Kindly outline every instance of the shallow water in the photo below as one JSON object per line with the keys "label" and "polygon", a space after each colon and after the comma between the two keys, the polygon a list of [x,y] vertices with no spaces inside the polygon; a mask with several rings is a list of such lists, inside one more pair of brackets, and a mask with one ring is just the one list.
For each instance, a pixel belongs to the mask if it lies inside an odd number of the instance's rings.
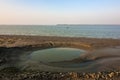
{"label": "shallow water", "polygon": [[[25,69],[32,70],[30,69],[34,70],[51,71],[66,72],[70,71],[81,72],[90,72],[103,71],[116,70],[120,70],[120,48],[118,47],[114,48],[111,48],[101,49],[90,52],[84,52],[84,50],[81,54],[81,50],[75,49],[76,52],[80,52],[79,53],[75,53],[77,54],[71,58],[71,55],[69,59],[69,55],[67,56],[63,56],[67,58],[67,59],[63,58],[62,60],[61,58],[57,60],[57,59],[56,57],[54,61],[51,56],[52,61],[51,59],[51,61],[45,59],[45,55],[43,58],[41,58],[38,56],[37,55],[45,54],[44,53],[44,51],[49,52],[49,51],[54,52],[54,50],[60,52],[58,51],[62,51],[59,53],[62,53],[63,55],[62,50],[64,53],[64,50],[68,50],[68,53],[70,49],[71,50],[72,49],[67,48],[63,49],[65,48],[57,48],[55,49],[59,49],[57,50],[54,49],[56,48],[38,51],[33,52],[32,55],[30,54],[28,59],[28,55],[27,58],[25,61],[22,61],[21,67]],[[39,59],[38,59],[35,57],[39,57]],[[76,54],[74,53],[70,53],[71,54]],[[61,55],[57,55],[55,56],[59,56]],[[51,54],[49,53],[48,53],[46,54]],[[59,54],[58,52],[57,54]],[[35,58],[33,58],[34,56]],[[74,49],[73,50],[74,52]],[[70,51],[71,52],[73,51]],[[33,55],[34,54],[36,55]],[[58,61],[55,61],[56,60]]]}
{"label": "shallow water", "polygon": [[[8,67],[17,67],[21,69],[29,70],[33,69],[31,70],[49,71],[68,72],[68,71],[83,72],[92,72],[105,71],[116,70],[120,70],[120,47],[110,47],[112,48],[108,48],[100,49],[88,52],[83,50],[83,53],[81,53],[81,50],[72,48],[55,48],[41,50],[35,51],[21,51],[21,49],[14,52],[14,48],[13,50],[6,50],[4,51],[8,53],[1,52],[4,53],[4,57],[7,58],[7,62],[1,64],[0,69],[2,69]],[[76,56],[72,56],[72,57],[69,55],[65,56],[66,58],[61,58],[57,60],[59,61],[55,61],[57,58],[54,60],[48,61],[50,60],[45,60],[48,58],[43,57],[43,59],[39,57],[42,57],[37,55],[45,54],[41,52],[49,52],[49,51],[53,52],[54,50],[54,49],[58,49],[56,51],[61,52],[57,54],[63,54],[62,51],[64,52],[64,50],[70,52],[76,52]],[[71,54],[75,54],[75,53],[70,53]],[[59,56],[61,55],[57,55],[55,56]],[[52,55],[50,58],[52,59]],[[68,56],[70,56],[70,58],[68,58]],[[68,61],[64,61],[66,60],[67,57],[67,60]],[[66,54],[70,54],[69,53],[66,53]],[[3,55],[2,53],[1,56]],[[16,54],[17,52],[17,56]],[[57,52],[54,52],[55,53]],[[37,57],[39,58],[36,58]]]}
{"label": "shallow water", "polygon": [[49,62],[53,62],[66,61],[71,60],[77,58],[86,51],[84,51],[84,50],[72,48],[50,48],[52,49],[47,49],[35,51],[33,52],[28,56],[29,58],[30,59],[34,61],[45,62],[43,63]]}

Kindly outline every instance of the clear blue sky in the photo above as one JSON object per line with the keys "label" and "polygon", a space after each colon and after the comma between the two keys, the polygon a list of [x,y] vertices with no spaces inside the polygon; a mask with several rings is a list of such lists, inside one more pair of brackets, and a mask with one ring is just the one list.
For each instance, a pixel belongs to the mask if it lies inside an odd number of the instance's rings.
{"label": "clear blue sky", "polygon": [[120,24],[120,0],[0,0],[0,24]]}

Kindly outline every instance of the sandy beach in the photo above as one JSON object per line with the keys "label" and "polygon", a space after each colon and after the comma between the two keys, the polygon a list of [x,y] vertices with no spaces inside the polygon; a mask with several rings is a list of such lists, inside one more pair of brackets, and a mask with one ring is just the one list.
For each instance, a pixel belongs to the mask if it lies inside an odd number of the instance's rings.
{"label": "sandy beach", "polygon": [[36,47],[47,48],[51,47],[49,48],[54,47],[73,47],[77,48],[90,49],[88,50],[92,49],[96,49],[108,47],[113,47],[120,46],[120,39],[104,39],[100,38],[102,39],[92,38],[86,38],[82,37],[78,38],[72,37],[60,37],[52,36],[54,37],[44,36],[28,36],[12,35],[0,35],[0,47],[10,47],[8,48],[13,47]]}
{"label": "sandy beach", "polygon": [[[44,74],[47,74],[47,72],[50,72],[51,76],[52,79],[53,77],[53,75],[58,75],[59,73],[59,79],[57,80],[66,80],[66,78],[70,78],[73,80],[76,78],[72,79],[72,77],[75,77],[77,78],[75,79],[84,80],[82,79],[87,80],[87,78],[92,79],[90,80],[97,79],[110,79],[119,80],[120,78],[120,55],[120,39],[107,39],[87,38],[79,37],[81,38],[67,37],[60,37],[52,36],[54,37],[44,36],[29,36],[11,35],[1,35],[0,38],[0,70],[4,72],[4,71],[7,72],[7,71],[3,69],[7,69],[7,67],[14,67],[14,66],[21,69],[21,70],[39,70],[39,68],[41,68],[40,71],[45,72]],[[24,65],[23,64],[21,62],[22,57],[29,54],[34,51],[39,50],[41,50],[51,48],[55,48],[58,47],[66,47],[73,48],[82,49],[87,51],[88,52],[78,58],[75,59],[70,61],[64,61],[55,63],[47,64],[48,65],[40,64],[43,66],[35,65],[38,63],[33,62],[29,63],[29,67],[27,64],[27,66],[25,65],[21,68],[20,64]],[[65,64],[66,62],[73,63],[88,63],[88,65],[83,68],[84,67],[76,68],[78,69],[70,68],[65,68],[49,66],[50,64],[55,65],[59,63]],[[41,72],[35,72],[35,76],[39,73],[39,75],[37,76],[44,75]],[[19,73],[17,75],[21,75],[22,73],[26,76],[25,72]],[[64,75],[64,78],[60,78],[61,75]],[[28,78],[33,75],[27,75]],[[80,73],[82,76],[82,78],[79,77]],[[91,77],[90,73],[94,75]],[[96,77],[96,75],[99,75],[99,77]],[[2,72],[0,74],[1,77]],[[27,80],[31,80],[33,79],[29,79]],[[57,79],[53,79],[51,80],[55,80]],[[6,76],[9,77],[10,75]],[[3,73],[6,74],[8,74],[7,73]],[[16,76],[14,75],[13,75],[14,77]],[[70,75],[69,76],[69,77],[66,76]],[[19,76],[15,77],[17,78]],[[28,71],[27,73],[29,73]],[[1,79],[3,79],[2,77]],[[37,78],[36,80],[38,80]],[[71,73],[72,72],[74,73]]]}

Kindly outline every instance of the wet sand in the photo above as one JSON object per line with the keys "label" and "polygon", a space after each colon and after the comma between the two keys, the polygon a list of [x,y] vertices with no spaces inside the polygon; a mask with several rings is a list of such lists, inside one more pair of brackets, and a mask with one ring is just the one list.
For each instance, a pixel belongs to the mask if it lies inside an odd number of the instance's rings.
{"label": "wet sand", "polygon": [[88,50],[101,49],[99,48],[113,47],[120,46],[120,39],[105,39],[89,38],[78,38],[70,37],[72,38],[68,37],[57,37],[41,36],[17,36],[13,35],[15,36],[7,35],[1,35],[0,38],[0,47],[5,47],[9,48],[13,47],[26,48],[26,49],[28,48],[32,48],[36,47],[35,48],[39,47],[41,49],[55,47],[69,47],[80,48]]}
{"label": "wet sand", "polygon": [[[13,35],[15,36],[5,35],[1,35],[0,38],[0,69],[3,70],[4,68],[11,67],[16,67],[20,68],[23,70],[25,69],[32,70],[40,70],[40,67],[42,71],[59,72],[63,72],[61,73],[68,72],[77,72],[74,74],[80,73],[84,74],[82,73],[86,72],[86,74],[90,72],[94,73],[95,72],[104,72],[106,71],[110,73],[116,71],[114,72],[119,72],[120,70],[120,46],[120,39],[105,39],[87,38],[79,38],[61,37],[35,36],[19,36]],[[41,66],[36,62],[26,61],[28,62],[23,61],[26,59],[23,57],[29,54],[34,51],[42,49],[52,48],[56,48],[57,47],[69,47],[74,48],[83,49],[87,51],[88,52],[78,58],[70,61],[66,61],[54,63],[47,64],[38,63],[42,65]],[[87,65],[84,65],[84,67],[81,66],[80,68],[69,68],[59,67],[55,65],[59,63],[66,64],[66,62],[69,63],[75,63],[86,64],[87,62]],[[22,60],[24,63],[24,64],[21,62]],[[50,65],[54,65],[55,66],[50,66]],[[22,65],[22,69],[21,67],[21,63]],[[116,77],[115,75],[114,80]],[[119,80],[119,77],[118,79],[115,80]],[[108,78],[110,78],[109,75]],[[106,75],[108,75],[107,73]]]}

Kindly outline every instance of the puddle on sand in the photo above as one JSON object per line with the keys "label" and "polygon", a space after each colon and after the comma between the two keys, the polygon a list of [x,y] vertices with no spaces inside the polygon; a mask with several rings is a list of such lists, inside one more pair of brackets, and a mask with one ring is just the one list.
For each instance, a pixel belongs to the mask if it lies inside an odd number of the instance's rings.
{"label": "puddle on sand", "polygon": [[85,72],[90,72],[103,71],[116,70],[120,70],[120,48],[109,48],[101,49],[89,52],[88,52],[84,50],[72,48],[50,48],[52,49],[47,49],[35,51],[26,56],[26,60],[22,61],[21,62],[20,66],[24,69],[28,69],[45,71],[58,71],[62,72],[61,71],[65,72],[68,71]]}
{"label": "puddle on sand", "polygon": [[52,49],[47,49],[35,51],[33,52],[28,56],[29,58],[30,59],[34,61],[45,63],[53,62],[66,61],[71,60],[77,58],[86,51],[84,51],[84,50],[72,48],[50,48]]}

